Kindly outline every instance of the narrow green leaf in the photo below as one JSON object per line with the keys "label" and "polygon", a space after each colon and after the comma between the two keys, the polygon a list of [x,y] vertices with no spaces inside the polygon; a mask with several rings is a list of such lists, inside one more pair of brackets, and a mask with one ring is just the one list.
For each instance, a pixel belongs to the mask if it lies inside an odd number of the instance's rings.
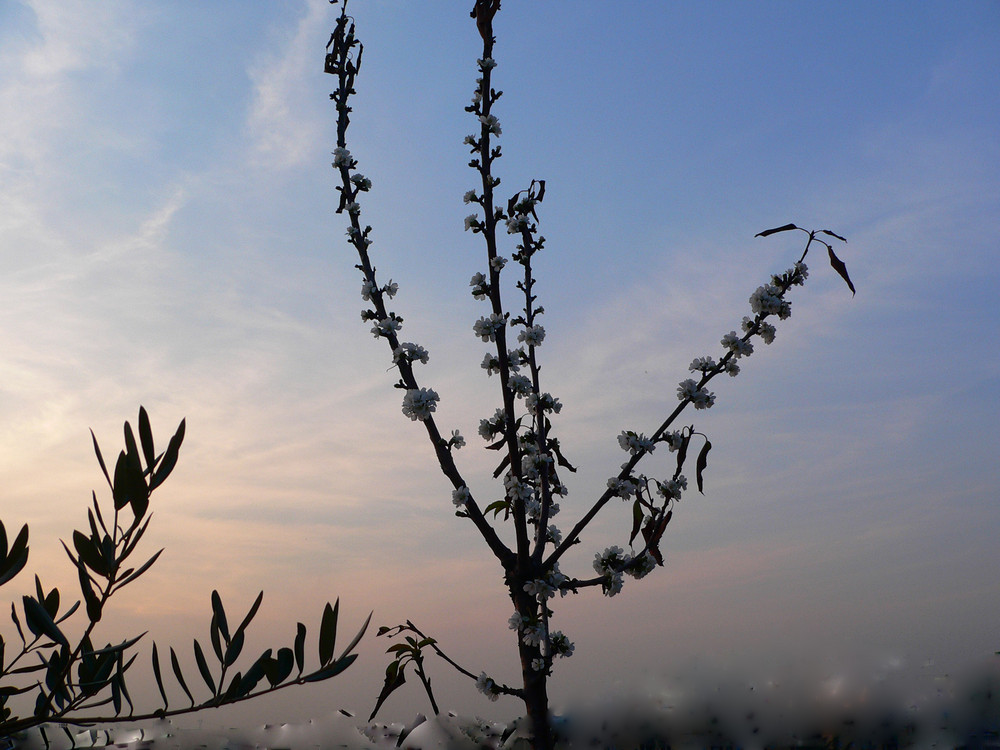
{"label": "narrow green leaf", "polygon": [[219,629],[222,635],[224,641],[228,644],[230,637],[226,615],[220,597],[217,590],[213,590],[211,597],[211,601],[214,614]]}
{"label": "narrow green leaf", "polygon": [[119,562],[122,562],[130,556],[145,533],[152,518],[152,513],[142,524],[133,532],[125,538],[125,545],[119,558]]}
{"label": "narrow green leaf", "polygon": [[127,420],[124,424],[124,435],[126,448],[126,452],[130,459],[134,458],[137,462],[140,456],[135,438],[131,426]]}
{"label": "narrow green leaf", "polygon": [[73,540],[74,546],[81,560],[97,574],[106,577],[108,573],[108,566],[100,551],[97,543],[91,538],[86,536],[79,531],[74,530],[73,535]]}
{"label": "narrow green leaf", "polygon": [[15,625],[18,632],[20,638],[22,642],[26,642],[26,640],[22,630],[20,621],[17,616],[14,603],[12,601],[11,606],[11,618]]}
{"label": "narrow green leaf", "polygon": [[141,405],[139,409],[138,424],[139,436],[146,465],[150,470],[154,466],[156,458],[153,437],[147,412]]}
{"label": "narrow green leaf", "polygon": [[137,456],[127,454],[123,451],[119,455],[116,465],[114,477],[113,496],[116,510],[120,510],[131,503],[136,518],[142,517],[148,504],[148,491]]}
{"label": "narrow green leaf", "polygon": [[289,676],[294,665],[294,655],[292,649],[285,647],[278,649],[277,658],[269,663],[266,672],[267,679],[272,687],[279,685]]}
{"label": "narrow green leaf", "polygon": [[129,706],[129,713],[130,715],[134,713],[134,706],[132,701],[123,676],[124,669],[120,669],[118,674],[113,679],[112,683],[118,682],[117,683],[121,692]]}
{"label": "narrow green leaf", "polygon": [[95,435],[94,435],[93,430],[90,430],[95,451],[99,464],[103,472],[110,487],[113,489],[113,485]]}
{"label": "narrow green leaf", "polygon": [[185,432],[185,420],[182,419],[177,431],[170,441],[159,466],[151,478],[150,485],[150,492],[163,483],[172,471],[177,462],[179,451]]}
{"label": "narrow green leaf", "polygon": [[703,494],[703,473],[707,465],[707,456],[712,447],[711,442],[706,439],[705,443],[697,458],[696,471],[696,481],[699,492]]}
{"label": "narrow green leaf", "polygon": [[379,709],[391,693],[405,683],[405,677],[404,670],[400,668],[399,662],[393,661],[387,666],[385,680],[381,691],[377,699],[374,709],[368,719],[369,722],[373,720]]}
{"label": "narrow green leaf", "polygon": [[22,596],[27,626],[36,635],[45,635],[53,641],[69,649],[68,640],[58,628],[49,612],[35,599],[29,596]]}
{"label": "narrow green leaf", "polygon": [[638,498],[633,503],[633,523],[629,540],[630,546],[640,531],[643,518],[643,512],[641,504]]}
{"label": "narrow green leaf", "polygon": [[90,578],[81,564],[78,568],[78,574],[81,590],[85,601],[88,618],[92,623],[96,623],[100,622],[102,615],[103,605],[93,589]]}
{"label": "narrow green leaf", "polygon": [[217,694],[216,687],[199,642],[195,638],[194,643],[194,651],[197,665],[202,676],[209,688],[213,696]]}
{"label": "narrow green leaf", "polygon": [[28,539],[29,533],[27,523],[21,529],[10,548],[5,550],[4,555],[5,560],[0,568],[0,585],[14,578],[24,567],[28,558]]}
{"label": "narrow green leaf", "polygon": [[225,652],[224,659],[225,666],[229,667],[233,665],[239,657],[243,647],[245,638],[243,632],[239,630],[232,638],[228,644]]}
{"label": "narrow green leaf", "polygon": [[98,521],[103,531],[107,533],[108,530],[101,513],[100,509],[99,504],[96,497],[96,492],[92,491],[92,500],[95,513]]}
{"label": "narrow green leaf", "polygon": [[373,610],[369,614],[361,628],[345,649],[338,661],[342,660],[357,646],[364,634],[369,624],[373,614]]}
{"label": "narrow green leaf", "polygon": [[118,584],[117,589],[135,580],[150,568],[155,562],[164,550],[162,548],[157,552],[136,571],[123,578]]}
{"label": "narrow green leaf", "polygon": [[77,601],[63,614],[58,617],[54,622],[58,625],[69,618],[80,606],[80,602]]}
{"label": "narrow green leaf", "polygon": [[306,626],[300,622],[297,625],[297,633],[294,642],[294,654],[299,676],[301,676],[304,670],[304,647],[306,636]]}
{"label": "narrow green leaf", "polygon": [[357,659],[357,655],[354,654],[335,661],[330,665],[310,675],[303,680],[306,682],[315,682],[329,679],[339,674],[345,670]]}
{"label": "narrow green leaf", "polygon": [[500,511],[507,510],[508,506],[508,500],[498,500],[491,503],[483,510],[484,515],[492,511],[494,514],[495,519]]}
{"label": "narrow green leaf", "polygon": [[155,643],[153,643],[152,650],[152,663],[154,675],[157,685],[159,691],[163,701],[163,708],[165,711],[168,707],[168,701],[163,684],[160,665],[159,663],[157,647]]}
{"label": "narrow green leaf", "polygon": [[170,647],[171,667],[178,682],[189,699],[192,707],[195,705],[195,701],[185,681],[174,649]]}
{"label": "narrow green leaf", "polygon": [[88,520],[91,532],[91,536],[96,539],[101,538],[102,534],[98,529],[93,511],[88,507]]}
{"label": "narrow green leaf", "polygon": [[241,695],[249,695],[261,680],[265,677],[269,665],[274,661],[271,656],[273,649],[267,649],[254,663],[243,676],[240,687],[240,691]]}
{"label": "narrow green leaf", "polygon": [[261,591],[245,617],[237,629],[236,633],[244,632],[256,614],[262,601],[263,595],[263,591]]}
{"label": "narrow green leaf", "polygon": [[681,444],[677,450],[677,467],[674,478],[675,478],[681,473],[684,462],[686,459],[687,450],[691,439],[691,434],[685,430],[687,434],[683,434]]}
{"label": "narrow green leaf", "polygon": [[237,672],[234,676],[228,688],[222,697],[222,703],[230,703],[243,696],[241,692],[242,677],[242,673]]}
{"label": "narrow green leaf", "polygon": [[220,631],[218,624],[216,615],[213,614],[210,626],[210,637],[214,652],[220,664],[224,662],[224,653],[221,642]]}
{"label": "narrow green leaf", "polygon": [[855,288],[847,272],[846,266],[836,255],[830,246],[828,246],[828,253],[831,265],[834,269],[844,280],[852,292],[852,295],[856,294]]}
{"label": "narrow green leaf", "polygon": [[319,638],[319,658],[321,666],[325,667],[332,661],[335,647],[336,631],[339,609],[339,597],[333,609],[328,602],[325,606],[322,617]]}
{"label": "narrow green leaf", "polygon": [[766,237],[776,233],[798,229],[798,227],[794,224],[787,224],[780,227],[765,230],[754,236],[757,237]]}
{"label": "narrow green leaf", "polygon": [[121,688],[118,680],[111,680],[112,695],[112,699],[115,715],[118,716],[121,712],[122,705],[121,698]]}
{"label": "narrow green leaf", "polygon": [[829,230],[820,230],[822,234],[827,234],[825,235],[831,236],[846,243],[847,242],[846,238]]}

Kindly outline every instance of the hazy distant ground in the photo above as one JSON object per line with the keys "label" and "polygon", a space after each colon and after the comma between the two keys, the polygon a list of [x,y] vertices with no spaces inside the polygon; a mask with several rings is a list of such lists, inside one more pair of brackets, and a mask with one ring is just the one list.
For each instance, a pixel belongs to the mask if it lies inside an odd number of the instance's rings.
{"label": "hazy distant ground", "polygon": [[[638,697],[621,696],[602,700],[599,705],[574,705],[555,721],[565,738],[564,747],[774,747],[875,747],[1000,748],[1000,656],[960,674],[918,680],[902,671],[870,676],[866,681],[834,678],[811,684],[793,680],[757,684],[688,679],[686,688],[680,684]],[[517,748],[517,726],[448,714],[425,721],[420,715],[405,723],[364,722],[364,718],[340,712],[305,723],[221,730],[193,729],[190,724],[156,723],[110,731],[50,728],[46,731],[52,750],[74,747],[109,747],[160,750],[199,748],[262,748],[281,749],[402,747],[407,748]],[[14,747],[41,748],[46,746],[37,730]]]}

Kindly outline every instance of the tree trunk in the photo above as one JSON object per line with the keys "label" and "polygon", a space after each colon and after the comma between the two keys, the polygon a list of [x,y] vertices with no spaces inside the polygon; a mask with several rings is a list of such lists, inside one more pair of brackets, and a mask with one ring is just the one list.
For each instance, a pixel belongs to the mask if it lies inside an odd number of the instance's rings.
{"label": "tree trunk", "polygon": [[[552,741],[546,683],[547,679],[545,672],[532,671],[529,656],[527,668],[523,669],[524,681],[524,702],[533,737],[531,746],[536,750],[552,750]],[[528,649],[522,648],[522,664],[524,660],[524,652]]]}
{"label": "tree trunk", "polygon": [[[525,644],[522,637],[522,630],[518,628],[517,635],[523,682],[523,696],[526,712],[533,738],[532,743],[533,750],[551,750],[553,743],[551,733],[547,688],[547,671],[533,669],[532,661],[543,658],[541,650],[538,646]],[[539,613],[539,605],[533,597],[516,586],[512,596],[516,611],[528,621],[535,621]]]}

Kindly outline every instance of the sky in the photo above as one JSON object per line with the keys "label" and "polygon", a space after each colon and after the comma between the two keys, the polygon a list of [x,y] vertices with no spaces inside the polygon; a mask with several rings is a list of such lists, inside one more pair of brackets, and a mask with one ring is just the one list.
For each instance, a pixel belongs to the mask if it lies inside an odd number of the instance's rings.
{"label": "sky", "polygon": [[[680,504],[663,543],[666,566],[609,600],[593,589],[556,602],[555,623],[577,646],[550,681],[554,705],[656,686],[683,672],[751,682],[798,670],[818,679],[868,679],[894,670],[939,677],[1000,650],[1000,471],[997,467],[1000,372],[996,225],[1000,224],[1000,6],[994,2],[507,3],[495,19],[501,197],[546,179],[539,229],[548,242],[535,267],[547,336],[541,352],[543,386],[564,403],[553,430],[576,466],[558,522],[568,530],[619,470],[621,430],[652,432],[676,404],[676,387],[694,356],[721,356],[720,339],[749,313],[749,293],[800,257],[801,234],[753,235],[789,222],[846,236],[837,248],[858,290],[854,297],[818,251],[809,253],[810,274],[770,347],[759,345],[738,378],[713,381],[716,406],[684,417],[713,441],[703,497],[691,488]],[[10,534],[30,524],[30,569],[3,589],[12,598],[33,589],[32,572],[71,600],[77,579],[59,543],[84,525],[91,489],[110,504],[87,428],[111,457],[122,447],[122,424],[145,406],[161,446],[184,418],[188,427],[177,470],[154,495],[145,551],[167,550],[146,576],[119,596],[102,628],[106,641],[148,630],[161,649],[174,645],[196,682],[190,639],[207,640],[213,588],[237,618],[265,591],[248,649],[290,645],[299,620],[315,634],[324,603],[340,598],[342,644],[375,611],[357,663],[336,679],[202,717],[205,722],[299,721],[343,708],[368,716],[388,662],[373,629],[411,619],[465,667],[516,684],[516,652],[500,570],[470,524],[458,517],[421,425],[403,417],[386,347],[359,318],[361,281],[334,190],[335,113],[321,64],[338,9],[325,2],[175,4],[4,1],[0,6],[0,515]],[[485,308],[469,294],[469,277],[486,267],[481,238],[463,230],[463,193],[477,184],[462,137],[479,129],[467,112],[482,46],[465,2],[353,0],[349,6],[365,49],[347,144],[374,187],[362,203],[379,277],[398,281],[402,336],[431,352],[418,377],[441,395],[437,423],[468,438],[457,458],[477,497],[501,496],[476,426],[499,405],[495,385],[479,367],[486,348],[471,329]],[[594,553],[628,540],[630,506],[610,504],[561,567],[568,575],[589,576]],[[488,702],[441,662],[428,665],[441,706],[500,719],[519,714],[515,701]],[[427,705],[412,685],[386,703],[384,718],[404,721]],[[132,693],[152,697],[146,643]],[[671,461],[653,453],[640,468],[668,475]]]}

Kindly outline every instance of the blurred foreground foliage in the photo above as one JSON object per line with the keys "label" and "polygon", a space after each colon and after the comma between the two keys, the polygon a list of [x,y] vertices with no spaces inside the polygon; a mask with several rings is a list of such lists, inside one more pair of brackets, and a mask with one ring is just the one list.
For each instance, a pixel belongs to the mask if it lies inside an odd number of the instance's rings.
{"label": "blurred foreground foliage", "polygon": [[[124,423],[125,449],[120,452],[110,473],[95,436],[91,433],[96,457],[112,494],[112,507],[103,511],[94,491],[86,529],[73,531],[71,544],[62,545],[77,571],[86,623],[79,637],[68,636],[65,623],[82,607],[80,600],[61,611],[64,601],[56,588],[47,591],[36,574],[34,595],[25,595],[10,605],[10,616],[21,644],[0,637],[0,740],[15,738],[28,729],[51,723],[85,725],[130,722],[179,715],[239,702],[294,685],[327,680],[343,672],[358,656],[352,652],[367,629],[371,614],[346,648],[336,655],[339,602],[325,605],[318,630],[319,667],[307,673],[305,656],[306,626],[299,621],[291,647],[268,648],[244,669],[235,668],[243,652],[247,629],[259,609],[264,594],[260,593],[238,626],[231,629],[219,592],[213,591],[211,598],[210,648],[203,648],[196,638],[193,643],[194,658],[203,686],[187,681],[174,647],[169,648],[169,663],[173,678],[187,699],[187,705],[170,708],[158,646],[152,645],[152,669],[163,705],[153,710],[136,711],[125,677],[138,656],[134,648],[146,633],[113,644],[95,645],[95,631],[113,595],[142,576],[159,558],[162,548],[137,565],[131,558],[150,524],[150,495],[166,480],[176,466],[186,427],[183,419],[162,453],[157,454],[147,412],[140,406],[138,418],[138,442],[129,422]],[[13,580],[27,565],[29,530],[25,523],[10,544],[6,528],[0,520],[0,586]],[[32,711],[21,713],[14,706],[22,702],[26,708],[34,695]]]}

